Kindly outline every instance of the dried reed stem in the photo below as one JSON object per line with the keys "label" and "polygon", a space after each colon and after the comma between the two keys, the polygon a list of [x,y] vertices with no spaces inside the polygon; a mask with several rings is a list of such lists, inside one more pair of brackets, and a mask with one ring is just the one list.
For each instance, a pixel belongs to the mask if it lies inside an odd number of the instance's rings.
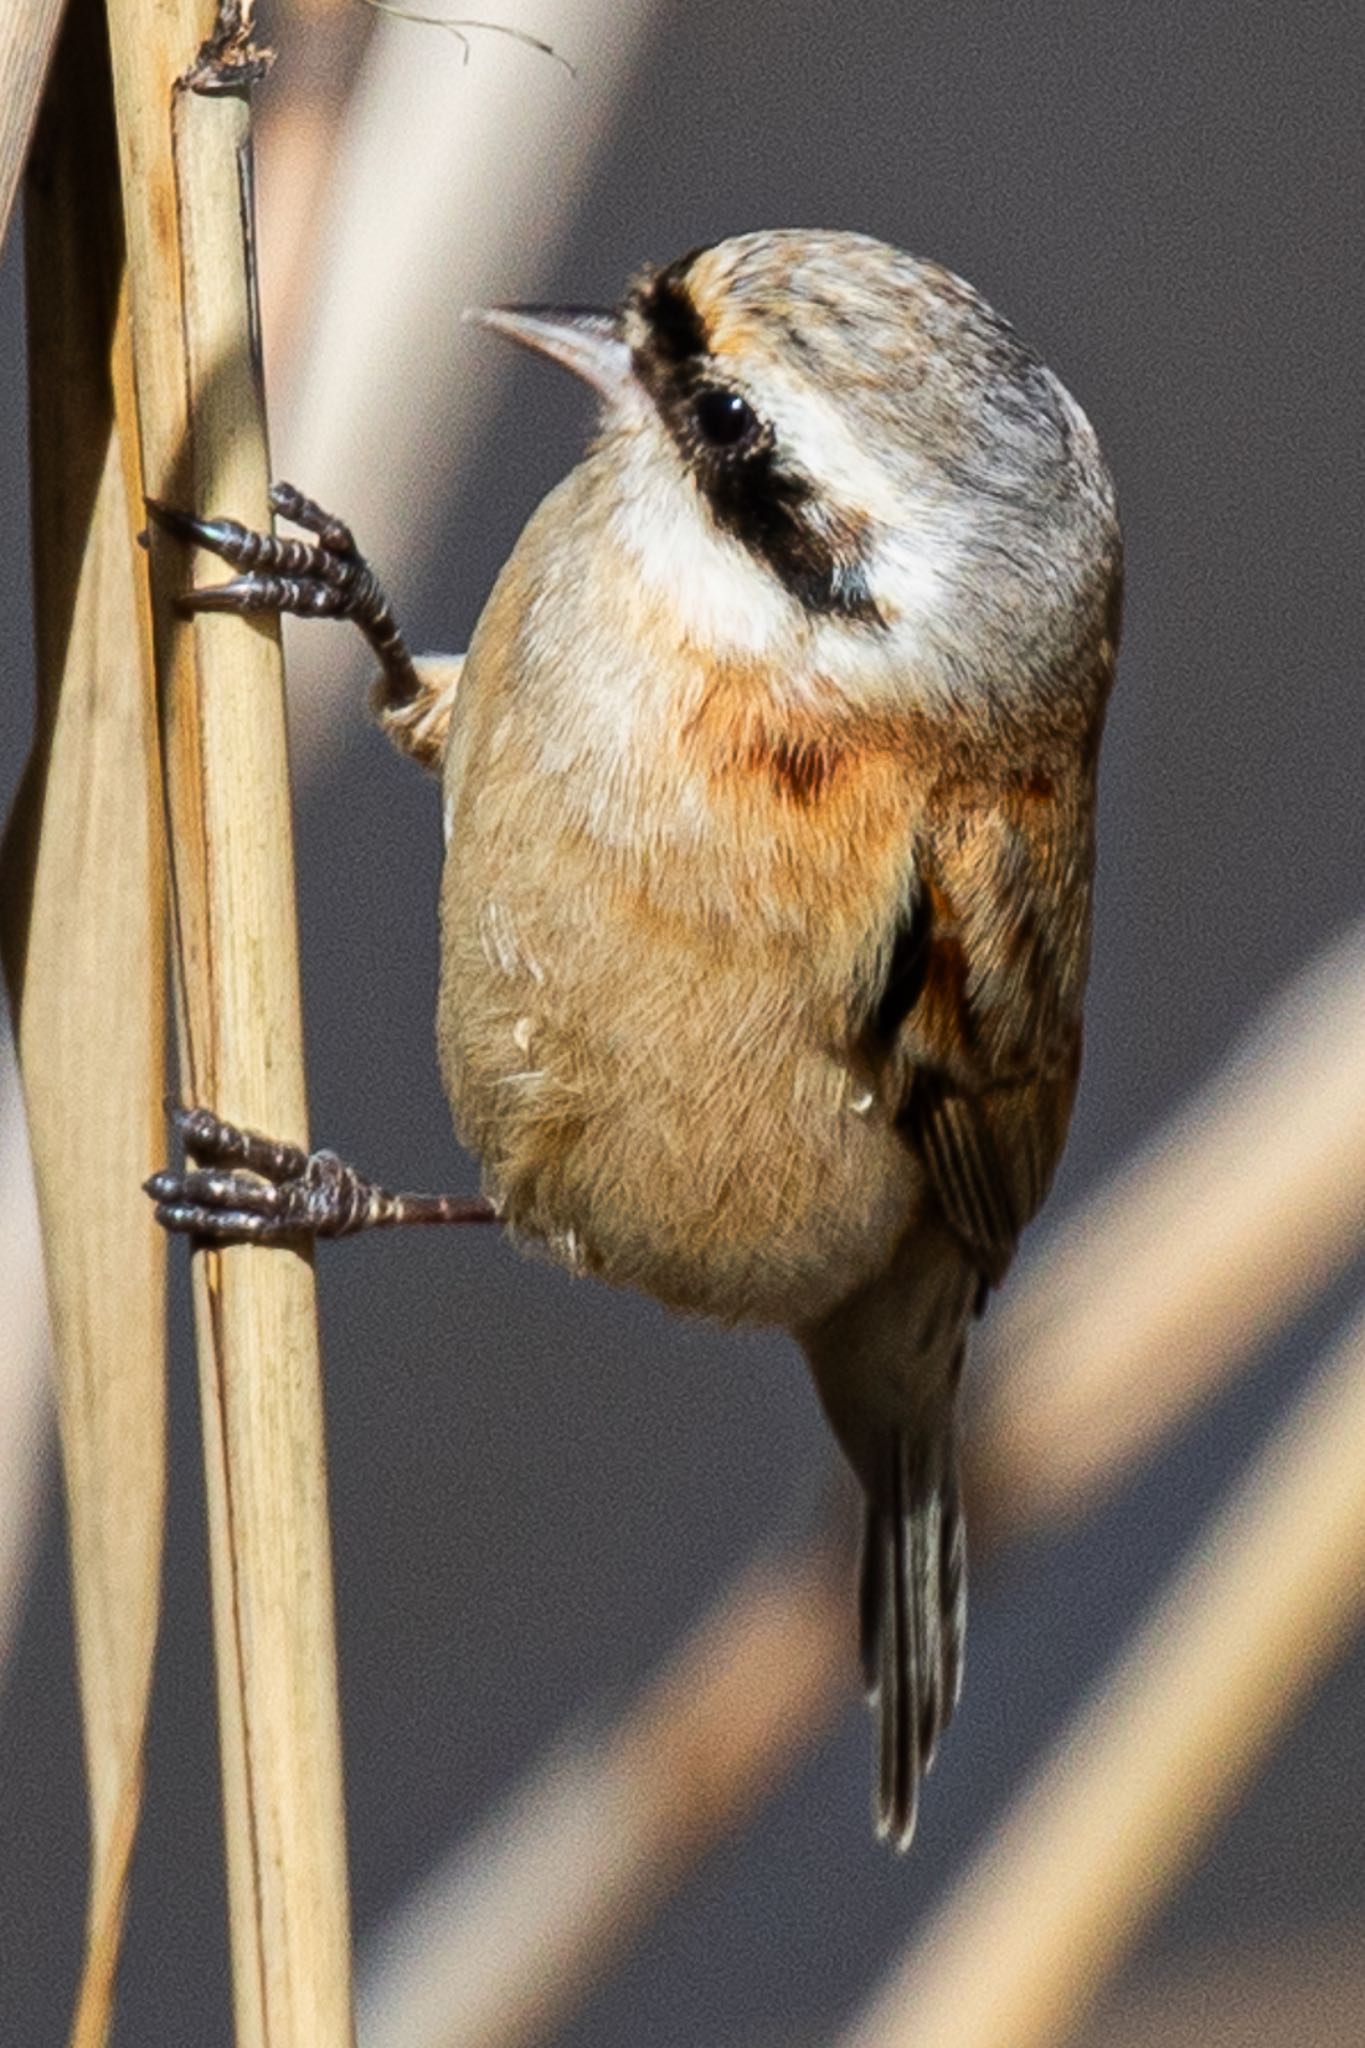
{"label": "dried reed stem", "polygon": [[63,0],[8,0],[0,21],[0,245],[4,240],[37,117],[63,11]]}
{"label": "dried reed stem", "polygon": [[[659,15],[657,0],[601,0],[588,11],[558,0],[552,17],[537,7],[535,20],[582,65],[577,83],[536,54],[486,38],[467,68],[450,38],[413,24],[383,22],[341,136],[317,127],[320,98],[306,98],[303,134],[294,132],[286,85],[293,49],[281,53],[274,108],[262,141],[262,263],[269,264],[267,346],[279,347],[278,314],[288,308],[280,369],[294,368],[283,407],[284,470],[345,508],[377,555],[383,529],[391,536],[384,572],[397,594],[410,585],[440,494],[449,490],[489,405],[509,352],[487,353],[483,364],[456,341],[455,310],[461,303],[533,290],[612,129],[612,108]],[[336,712],[336,690],[355,677],[355,664],[330,633],[300,631],[291,685],[298,773],[324,773],[351,717]],[[20,1242],[29,1228],[22,1135],[0,1119],[0,1251]],[[0,1461],[0,1527],[18,1532],[22,1503],[42,1498],[31,1468],[46,1440],[36,1427],[7,1487]],[[0,1300],[17,1304],[5,1326],[41,1331],[42,1306],[36,1274],[13,1270]],[[0,1617],[16,1610],[27,1541],[0,1542]],[[307,280],[321,269],[324,289],[310,321],[281,270]],[[25,1390],[37,1386],[46,1365],[39,1349],[27,1345],[12,1362]],[[343,37],[349,53],[370,18],[358,7]],[[440,419],[440,462],[421,460]],[[409,311],[409,284],[436,296]],[[327,50],[336,50],[338,24],[328,16]]]}
{"label": "dried reed stem", "polygon": [[1365,1318],[1363,1314],[1118,1663],[885,1991],[842,2043],[847,2048],[1043,2048],[1069,2040],[1081,2015],[1365,1613]]}
{"label": "dried reed stem", "polygon": [[108,59],[98,5],[75,0],[59,45],[34,149],[27,213],[29,356],[38,694],[36,736],[3,850],[3,944],[14,1009],[52,1318],[91,1827],[85,1958],[72,2041],[93,2048],[108,2039],[132,1848],[141,1804],[144,1741],[158,1614],[165,1480],[164,1248],[139,1187],[163,1143],[158,1106],[164,1083],[164,887],[155,708],[151,689],[149,620],[139,606],[130,539],[135,482],[114,427],[115,385],[128,403],[131,378]]}
{"label": "dried reed stem", "polygon": [[[305,1257],[241,1247],[194,1257],[222,1741],[237,2042],[247,2048],[341,2048],[350,2041],[349,1941],[331,1579],[313,1271]],[[179,621],[170,600],[191,566],[179,545],[155,545],[154,612],[165,729],[185,1093],[236,1119],[300,1142],[306,1135],[281,663],[275,630],[224,616]],[[267,523],[268,460],[253,327],[244,176],[249,140],[247,104],[240,91],[207,98],[178,83],[212,23],[196,0],[169,0],[150,13],[140,0],[108,0],[127,225],[143,467],[152,496]]]}

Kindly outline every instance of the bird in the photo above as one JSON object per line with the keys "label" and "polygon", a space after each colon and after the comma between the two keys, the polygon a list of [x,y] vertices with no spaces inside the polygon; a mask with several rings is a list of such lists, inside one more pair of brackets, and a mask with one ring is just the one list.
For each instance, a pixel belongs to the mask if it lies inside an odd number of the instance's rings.
{"label": "bird", "polygon": [[153,505],[157,524],[215,551],[241,573],[184,595],[189,607],[351,617],[379,656],[376,715],[399,747],[442,778],[445,838],[437,1049],[457,1134],[482,1164],[484,1203],[388,1194],[339,1161],[240,1131],[203,1107],[179,1113],[193,1168],[149,1181],[163,1223],[205,1239],[325,1237],[380,1223],[494,1220],[565,1266],[726,1325],[776,1326],[793,1336],[865,1503],[857,1608],[863,1674],[874,1709],[877,1830],[903,1849],[914,1833],[922,1783],[960,1696],[966,1606],[957,1399],[969,1334],[1053,1181],[1076,1096],[1091,937],[1097,759],[1119,642],[1123,552],[1113,483],[1089,420],[1057,377],[974,289],[946,268],[850,230],[743,233],[638,272],[616,308],[500,306],[474,317],[573,371],[596,391],[598,425],[586,455],[535,510],[494,584],[464,657],[412,657],[351,530],[288,484],[272,497],[304,541]]}

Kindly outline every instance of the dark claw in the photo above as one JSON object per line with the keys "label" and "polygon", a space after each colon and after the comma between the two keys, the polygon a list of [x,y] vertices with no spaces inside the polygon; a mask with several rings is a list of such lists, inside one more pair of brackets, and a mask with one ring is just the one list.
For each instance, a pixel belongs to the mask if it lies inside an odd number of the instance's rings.
{"label": "dark claw", "polygon": [[203,547],[246,574],[222,584],[186,591],[178,601],[185,612],[290,613],[303,616],[352,618],[379,660],[383,671],[383,703],[393,710],[412,704],[420,694],[420,681],[381,585],[356,546],[351,530],[290,484],[281,482],[270,488],[271,510],[315,535],[314,543],[255,531],[227,518],[205,519],[150,498],[145,501],[154,522],[183,542]]}
{"label": "dark claw", "polygon": [[207,1111],[173,1106],[171,1115],[191,1154],[233,1160],[246,1171],[227,1171],[199,1167],[180,1172],[162,1169],[142,1184],[156,1204],[156,1220],[169,1230],[216,1242],[288,1242],[305,1238],[311,1233],[300,1225],[297,1203],[289,1198],[308,1159],[296,1148],[280,1145],[222,1122]]}
{"label": "dark claw", "polygon": [[143,1183],[163,1227],[207,1241],[296,1244],[403,1224],[459,1224],[497,1221],[490,1204],[478,1198],[393,1193],[365,1179],[329,1150],[304,1153],[300,1148],[227,1123],[205,1108],[171,1103],[166,1107],[191,1159],[202,1162],[182,1172],[162,1169]]}
{"label": "dark claw", "polygon": [[182,612],[229,612],[244,615],[270,613],[312,617],[346,617],[352,610],[349,594],[327,582],[310,578],[257,573],[220,584],[194,587],[180,594],[177,603]]}
{"label": "dark claw", "polygon": [[283,608],[274,600],[273,581],[248,576],[233,579],[223,584],[193,587],[179,594],[176,600],[177,609],[183,613],[204,612],[219,612],[245,614],[278,611]]}
{"label": "dark claw", "polygon": [[351,530],[344,522],[323,510],[317,503],[288,482],[280,481],[270,486],[269,499],[273,512],[310,532],[331,552],[360,560],[359,553]]}
{"label": "dark claw", "polygon": [[177,538],[191,544],[198,544],[212,549],[216,547],[218,538],[216,528],[223,523],[206,521],[162,501],[147,497],[144,501],[146,508],[154,523]]}
{"label": "dark claw", "polygon": [[281,1244],[305,1242],[317,1233],[302,1201],[300,1181],[292,1180],[281,1186],[243,1172],[192,1169],[183,1173],[163,1169],[142,1184],[154,1201],[156,1221],[170,1231],[217,1243],[244,1242]]}

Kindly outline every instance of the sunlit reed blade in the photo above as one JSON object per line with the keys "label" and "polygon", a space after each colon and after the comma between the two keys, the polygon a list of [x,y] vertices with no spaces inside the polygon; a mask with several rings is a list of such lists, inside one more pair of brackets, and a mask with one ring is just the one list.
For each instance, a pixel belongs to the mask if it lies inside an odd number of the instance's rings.
{"label": "sunlit reed blade", "polygon": [[1248,1913],[1242,1927],[1199,1943],[1197,1954],[1148,1964],[1133,1983],[1121,1984],[1095,2009],[1076,2038],[1075,2048],[1290,2048],[1356,2048],[1365,2011],[1365,1928],[1351,1915],[1339,1920],[1334,1912],[1332,1927],[1307,1929],[1282,1925],[1270,1931]]}
{"label": "sunlit reed blade", "polygon": [[158,761],[147,614],[139,604],[131,527],[137,477],[115,427],[113,393],[132,390],[113,121],[103,23],[94,0],[73,0],[48,85],[34,146],[26,219],[37,700],[35,738],[5,840],[0,887],[0,935],[16,1024],[51,1311],[90,1825],[85,1952],[71,2039],[80,2048],[100,2048],[110,2033],[131,1860],[141,1806],[144,1743],[158,1615],[165,1488],[165,1249],[137,1197],[138,1174],[162,1142],[156,1104],[164,1085],[164,888]]}

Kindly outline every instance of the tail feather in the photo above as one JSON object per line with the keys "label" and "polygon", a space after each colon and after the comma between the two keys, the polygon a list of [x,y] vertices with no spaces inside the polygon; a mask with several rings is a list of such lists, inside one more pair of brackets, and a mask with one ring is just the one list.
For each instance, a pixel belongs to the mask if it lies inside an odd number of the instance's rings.
{"label": "tail feather", "polygon": [[957,1480],[955,1442],[951,1428],[927,1444],[898,1433],[891,1441],[885,1483],[867,1503],[860,1587],[861,1649],[864,1678],[879,1717],[878,1831],[904,1850],[913,1838],[920,1787],[960,1693],[965,1619],[965,1550]]}
{"label": "tail feather", "polygon": [[958,1474],[956,1408],[969,1322],[979,1287],[976,1269],[950,1234],[922,1227],[909,1235],[890,1267],[801,1337],[825,1412],[863,1489],[866,1502],[859,1599],[861,1661],[865,1685],[878,1717],[875,1802],[879,1833],[905,1849],[913,1836],[921,1783],[955,1708],[961,1687],[965,1617],[965,1550]]}
{"label": "tail feather", "polygon": [[961,1504],[957,1448],[955,1440],[949,1447],[942,1478],[940,1549],[940,1612],[943,1617],[941,1679],[944,1710],[941,1727],[945,1729],[961,1698],[966,1624],[967,1585],[965,1520]]}

